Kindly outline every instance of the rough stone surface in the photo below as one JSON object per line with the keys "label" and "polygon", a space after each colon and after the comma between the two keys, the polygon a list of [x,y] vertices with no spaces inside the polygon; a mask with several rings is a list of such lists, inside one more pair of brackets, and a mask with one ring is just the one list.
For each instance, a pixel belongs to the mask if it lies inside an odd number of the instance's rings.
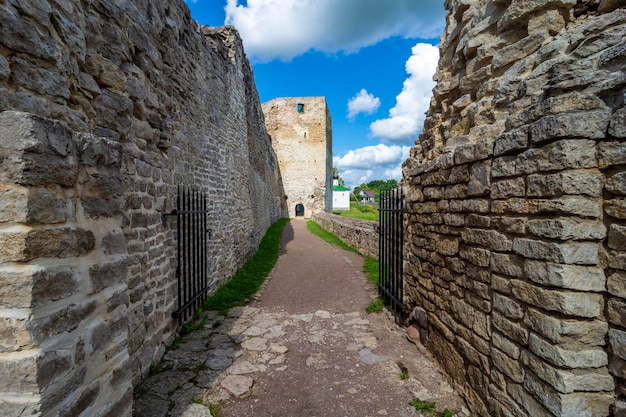
{"label": "rough stone surface", "polygon": [[[423,310],[429,322],[416,324],[419,329],[429,329],[428,347],[457,383],[474,414],[482,416],[608,416],[626,393],[624,356],[626,241],[625,235],[626,153],[623,141],[626,87],[623,70],[626,12],[624,1],[478,0],[447,0],[447,27],[441,39],[437,81],[423,130],[402,170],[407,212],[419,214],[405,217],[405,300],[409,311]],[[480,362],[478,352],[489,355],[491,361]],[[445,194],[444,188],[467,191]],[[452,177],[452,170],[469,174]],[[459,241],[458,251],[448,243]]]}
{"label": "rough stone surface", "polygon": [[[132,388],[164,354],[166,345],[172,342],[179,323],[171,317],[177,306],[176,275],[176,216],[161,216],[175,209],[180,185],[206,193],[211,206],[206,218],[209,231],[207,275],[209,293],[232,276],[254,254],[269,225],[287,214],[278,161],[268,136],[251,69],[234,28],[207,28],[194,23],[183,0],[157,4],[143,1],[46,1],[24,2],[9,0],[0,6],[0,281],[3,288],[0,318],[0,361],[11,368],[2,370],[14,380],[0,389],[0,415],[18,415],[20,403],[25,413],[49,416],[97,415],[128,417],[132,406]],[[43,356],[33,367],[28,352],[40,351]],[[23,363],[13,363],[15,357],[23,357]]]}
{"label": "rough stone surface", "polygon": [[348,218],[328,213],[319,212],[312,215],[312,220],[317,223],[326,230],[332,233],[349,246],[355,249],[363,255],[377,260],[379,256],[378,249],[379,240],[377,226],[378,228],[378,222]]}

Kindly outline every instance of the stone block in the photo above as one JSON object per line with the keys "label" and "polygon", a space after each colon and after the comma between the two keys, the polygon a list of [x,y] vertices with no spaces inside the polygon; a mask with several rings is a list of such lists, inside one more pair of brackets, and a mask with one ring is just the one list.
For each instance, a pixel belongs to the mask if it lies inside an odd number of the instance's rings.
{"label": "stone block", "polygon": [[25,221],[32,224],[52,224],[65,222],[68,218],[68,201],[62,197],[61,190],[51,184],[48,188],[31,188],[28,194],[27,213]]}
{"label": "stone block", "polygon": [[626,171],[622,171],[610,176],[608,176],[606,182],[605,186],[605,190],[618,195],[626,196]]}
{"label": "stone block", "polygon": [[[506,46],[498,50],[496,54],[493,55],[492,65],[494,69],[500,68],[522,60],[537,50],[549,35],[547,31],[543,30],[532,34]],[[500,25],[501,21],[497,24]]]}
{"label": "stone block", "polygon": [[607,306],[607,317],[610,323],[614,324],[619,326],[626,327],[626,300],[622,299],[613,298],[608,301]]}
{"label": "stone block", "polygon": [[471,170],[470,179],[467,190],[468,195],[473,196],[486,194],[490,191],[491,181],[491,161],[482,161],[484,162],[479,162],[472,165]]}
{"label": "stone block", "polygon": [[[617,165],[626,165],[626,142],[622,141],[618,142],[600,142],[597,147],[597,152],[598,166],[602,169]],[[626,118],[626,112],[622,112],[622,117]]]}
{"label": "stone block", "polygon": [[[608,133],[613,137],[622,139],[626,138],[626,108],[622,107],[615,112],[612,116],[609,123]],[[622,157],[623,159],[623,152]]]}
{"label": "stone block", "polygon": [[494,138],[481,138],[478,142],[467,144],[457,146],[454,150],[454,163],[458,165],[467,164],[465,163],[486,159],[493,154],[494,142]]}
{"label": "stone block", "polygon": [[90,318],[93,313],[96,309],[97,302],[93,301],[82,305],[76,304],[70,304],[53,312],[47,312],[45,316],[35,316],[29,327],[34,339],[36,343],[42,343],[48,341],[53,337],[65,332],[72,332],[80,325],[82,321]]}
{"label": "stone block", "polygon": [[33,275],[37,273],[36,267],[27,267],[20,271],[17,271],[9,267],[0,269],[0,300],[2,300],[2,308],[9,309],[17,308],[19,309],[30,308],[32,304]]}
{"label": "stone block", "polygon": [[39,391],[39,387],[37,379],[38,370],[37,365],[37,357],[33,349],[22,355],[16,356],[9,358],[4,358],[0,363],[0,372],[3,376],[0,380],[0,392],[5,393],[22,393],[36,395]]}
{"label": "stone block", "polygon": [[612,394],[607,392],[586,392],[560,393],[548,384],[536,377],[533,373],[529,372],[526,376],[524,382],[524,387],[531,393],[541,400],[542,404],[550,410],[555,416],[566,417],[595,416],[605,416],[609,415],[609,410],[613,401]]}
{"label": "stone block", "polygon": [[531,332],[529,339],[529,348],[531,352],[558,367],[573,368],[599,368],[608,365],[608,358],[605,349],[595,346],[591,346],[580,343],[555,344]]}
{"label": "stone block", "polygon": [[71,402],[61,406],[60,415],[67,416],[79,416],[84,413],[95,403],[100,391],[100,383],[97,381],[81,390],[79,394],[75,392],[75,396],[71,400]]}
{"label": "stone block", "polygon": [[449,204],[449,208],[450,212],[457,212],[480,213],[489,213],[489,200],[481,199],[464,199],[462,200],[451,200]]}
{"label": "stone block", "polygon": [[565,27],[565,20],[559,11],[553,9],[543,11],[537,15],[532,16],[529,20],[528,25],[528,33],[531,34],[547,29],[550,35],[554,36]]}
{"label": "stone block", "polygon": [[538,236],[563,240],[602,240],[606,235],[606,228],[602,222],[585,220],[573,218],[559,218],[557,219],[537,219],[528,221],[528,227],[530,232]]}
{"label": "stone block", "polygon": [[526,194],[526,186],[524,178],[520,177],[495,181],[491,184],[491,197],[495,199],[502,199],[514,197],[524,197]]}
{"label": "stone block", "polygon": [[461,258],[466,260],[474,265],[484,267],[488,267],[490,263],[490,256],[491,254],[489,250],[470,246],[462,245],[459,250],[459,254]]}
{"label": "stone block", "polygon": [[25,258],[24,252],[26,247],[25,237],[26,239],[26,233],[1,232],[0,235],[0,262],[7,262],[29,260]]}
{"label": "stone block", "polygon": [[504,374],[510,378],[512,382],[519,383],[523,382],[525,372],[523,367],[520,361],[512,358],[495,348],[491,350],[491,355],[494,366],[500,370]]}
{"label": "stone block", "polygon": [[528,126],[524,126],[519,128],[505,132],[500,135],[495,139],[494,156],[500,156],[512,151],[518,151],[526,149],[528,146]]}
{"label": "stone block", "polygon": [[573,265],[567,265],[527,260],[524,265],[524,276],[536,283],[549,286],[577,290],[599,292],[605,291],[606,285],[606,278],[603,269],[595,267],[589,267]]}
{"label": "stone block", "polygon": [[568,264],[595,265],[598,263],[598,243],[576,242],[559,243],[520,238],[515,238],[513,242],[513,251],[527,258],[543,260],[559,263]]}
{"label": "stone block", "polygon": [[609,343],[611,347],[613,354],[626,361],[626,331],[618,329],[609,329],[608,333],[609,337]]}
{"label": "stone block", "polygon": [[483,373],[487,374],[489,373],[490,365],[488,356],[479,352],[472,344],[465,340],[461,337],[456,337],[455,344],[464,359],[465,363],[469,364],[473,364],[480,369]]}
{"label": "stone block", "polygon": [[79,280],[74,271],[68,267],[49,267],[35,272],[32,276],[32,308],[43,306],[53,301],[56,301],[70,296],[76,293],[80,290],[80,285]]}
{"label": "stone block", "polygon": [[509,339],[499,333],[496,331],[492,333],[492,337],[491,341],[493,346],[499,349],[512,359],[516,360],[520,358],[521,350],[519,346],[515,343]]}
{"label": "stone block", "polygon": [[124,234],[120,231],[112,231],[112,232],[105,234],[101,242],[101,246],[103,249],[104,254],[110,255],[113,254],[122,254],[126,252],[126,238]]}
{"label": "stone block", "polygon": [[492,169],[491,173],[493,178],[498,178],[515,176],[517,171],[516,166],[517,158],[513,156],[501,156],[503,157],[494,158],[492,161]]}
{"label": "stone block", "polygon": [[93,76],[98,83],[100,87],[107,88],[111,88],[120,91],[125,91],[126,87],[126,76],[119,66],[107,58],[99,54],[88,53],[85,57],[85,68],[88,73]]}
{"label": "stone block", "polygon": [[518,320],[523,318],[525,313],[525,308],[516,301],[510,298],[505,296],[498,293],[493,293],[493,308],[501,313],[507,317],[514,320]]}
{"label": "stone block", "polygon": [[556,197],[564,195],[581,195],[593,197],[599,197],[602,189],[602,174],[585,171],[564,171],[554,174],[539,175],[539,174],[529,175],[527,179],[527,186],[526,195],[530,197]]}
{"label": "stone block", "polygon": [[497,229],[498,230],[505,233],[522,234],[527,234],[527,227],[526,227],[528,219],[524,217],[494,217],[494,222]]}
{"label": "stone block", "polygon": [[591,111],[571,113],[571,112],[545,116],[530,125],[530,137],[531,143],[538,143],[550,140],[570,138],[603,139],[608,126],[609,116],[608,109],[600,109]]}
{"label": "stone block", "polygon": [[473,330],[477,334],[487,340],[490,336],[491,329],[490,322],[488,315],[483,312],[478,310],[462,300],[457,298],[451,297],[450,305],[452,313],[458,322]]}
{"label": "stone block", "polygon": [[512,280],[512,293],[518,299],[528,304],[570,316],[574,316],[590,318],[598,317],[603,313],[604,303],[603,298],[601,294],[579,292],[552,290],[530,284],[524,281],[518,280]]}
{"label": "stone block", "polygon": [[521,278],[523,273],[523,259],[516,255],[497,253],[491,253],[490,267],[493,272],[507,275],[511,277],[516,277]]}
{"label": "stone block", "polygon": [[455,382],[463,384],[466,382],[466,377],[465,364],[463,358],[443,336],[437,331],[432,331],[429,336],[429,348],[432,352],[434,357],[441,363],[446,372]]}
{"label": "stone block", "polygon": [[494,274],[491,277],[491,288],[495,291],[501,292],[503,294],[511,294],[511,278],[507,277],[502,277],[498,275]]}
{"label": "stone block", "polygon": [[512,241],[504,235],[494,230],[484,230],[480,229],[466,228],[461,234],[461,238],[463,242],[472,245],[478,245],[488,247],[496,251],[506,252],[512,250]]}
{"label": "stone block", "polygon": [[85,255],[90,252],[95,248],[95,237],[91,231],[80,228],[74,228],[65,228],[38,230],[33,230],[23,236],[24,242],[24,248],[19,256],[17,260],[26,261],[38,258],[65,258]]}
{"label": "stone block", "polygon": [[67,350],[57,350],[43,353],[41,357],[39,357],[37,362],[38,368],[38,374],[37,379],[42,391],[46,391],[50,386],[67,377],[73,370],[74,363],[71,352]]}
{"label": "stone block", "polygon": [[[541,199],[533,200],[518,198],[510,198],[503,200],[493,200],[491,203],[491,211],[495,214],[509,214],[522,215],[547,213],[565,215],[574,215],[593,218],[600,218],[602,214],[602,210],[600,202],[580,197],[569,196],[546,200]],[[618,214],[620,211],[613,210],[605,205],[605,210]],[[619,208],[619,202],[616,202]]]}
{"label": "stone block", "polygon": [[543,405],[538,402],[536,398],[525,389],[522,384],[511,384],[513,383],[507,385],[507,391],[512,399],[524,409],[529,417],[554,417],[552,413],[546,409]]}
{"label": "stone block", "polygon": [[89,277],[91,281],[91,289],[90,294],[92,294],[114,285],[120,284],[126,280],[126,271],[127,267],[125,258],[117,261],[107,262],[92,266],[89,270]]}
{"label": "stone block", "polygon": [[603,391],[613,391],[614,387],[614,382],[606,367],[593,369],[586,369],[582,372],[575,370],[563,369],[557,368],[547,363],[528,351],[523,351],[521,356],[524,364],[541,379],[546,382],[557,391],[564,394],[572,393],[578,391],[594,392]]}
{"label": "stone block", "polygon": [[520,175],[527,174],[533,174],[545,171],[554,171],[568,169],[595,168],[597,165],[595,145],[595,141],[584,139],[563,139],[546,145],[541,148],[533,148],[526,151],[519,155],[516,161],[516,174]]}
{"label": "stone block", "polygon": [[626,299],[626,271],[616,271],[609,276],[607,282],[608,292],[613,295],[621,298]]}
{"label": "stone block", "polygon": [[609,230],[608,236],[608,240],[607,244],[609,248],[622,251],[626,250],[626,227],[618,224],[611,224]]}
{"label": "stone block", "polygon": [[32,337],[26,327],[28,321],[24,318],[1,317],[0,320],[0,352],[14,352],[34,348]]}
{"label": "stone block", "polygon": [[496,311],[494,311],[492,315],[492,321],[493,327],[499,331],[508,338],[514,341],[523,346],[527,345],[528,341],[528,330],[526,329],[519,323],[511,320],[502,314]]}
{"label": "stone block", "polygon": [[28,189],[17,185],[11,184],[0,183],[0,223],[5,222],[21,222],[25,224],[28,210]]}
{"label": "stone block", "polygon": [[606,343],[606,336],[608,329],[608,325],[606,321],[602,320],[595,320],[591,321],[585,320],[564,319],[560,317],[548,315],[534,308],[528,308],[524,322],[528,327],[554,343],[559,344],[572,344],[580,343],[593,346],[604,346]]}

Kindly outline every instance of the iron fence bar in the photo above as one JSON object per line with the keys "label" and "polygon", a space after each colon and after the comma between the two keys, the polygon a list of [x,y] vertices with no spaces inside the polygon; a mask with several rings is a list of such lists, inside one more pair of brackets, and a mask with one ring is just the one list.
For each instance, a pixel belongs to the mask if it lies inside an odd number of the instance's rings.
{"label": "iron fence bar", "polygon": [[403,201],[404,197],[402,189],[395,189],[381,192],[379,216],[379,293],[384,300],[389,303],[392,311],[401,314],[404,307],[403,298],[403,258],[402,254],[404,233],[403,226]]}
{"label": "iron fence bar", "polygon": [[171,314],[180,320],[186,320],[202,305],[203,297],[208,293],[208,251],[207,220],[208,208],[206,195],[199,191],[191,190],[179,185],[177,199],[177,208],[162,216],[177,216],[177,264],[176,273],[177,277],[178,309]]}

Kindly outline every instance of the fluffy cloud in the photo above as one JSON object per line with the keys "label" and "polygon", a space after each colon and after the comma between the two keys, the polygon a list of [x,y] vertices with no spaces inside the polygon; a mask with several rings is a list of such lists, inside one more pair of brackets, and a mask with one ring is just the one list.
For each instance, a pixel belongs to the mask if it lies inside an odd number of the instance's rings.
{"label": "fluffy cloud", "polygon": [[353,187],[374,180],[401,179],[402,175],[401,168],[402,162],[409,157],[410,147],[405,146],[377,144],[379,145],[369,146],[348,151],[344,156],[337,156],[333,158],[333,166],[337,167],[340,175],[344,180],[347,186]]}
{"label": "fluffy cloud", "polygon": [[443,0],[433,1],[401,0],[370,1],[356,0],[248,0],[246,4],[239,4],[242,0],[227,0],[225,24],[235,26],[243,38],[247,54],[255,60],[262,62],[278,59],[287,60],[311,50],[315,50],[330,53],[341,51],[352,52],[393,36],[428,39],[439,37],[445,23],[445,11],[443,7]]}
{"label": "fluffy cloud", "polygon": [[417,136],[423,125],[425,114],[429,106],[433,88],[435,84],[432,78],[435,72],[439,56],[437,47],[429,44],[419,43],[412,48],[412,55],[406,63],[406,70],[409,76],[403,83],[402,91],[396,98],[396,105],[390,109],[388,118],[375,121],[370,125],[371,135],[387,141],[406,144],[410,144]]}
{"label": "fluffy cloud", "polygon": [[380,106],[380,99],[372,94],[368,93],[365,89],[361,89],[359,93],[353,97],[348,101],[348,118],[352,119],[360,113],[371,114],[375,112]]}

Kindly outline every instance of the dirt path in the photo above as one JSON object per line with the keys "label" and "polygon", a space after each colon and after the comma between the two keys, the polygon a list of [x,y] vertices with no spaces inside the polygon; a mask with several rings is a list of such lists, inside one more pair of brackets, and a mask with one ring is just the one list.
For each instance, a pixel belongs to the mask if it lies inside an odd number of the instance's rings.
{"label": "dirt path", "polygon": [[[192,403],[219,404],[221,417],[315,417],[416,416],[423,415],[407,404],[416,397],[437,403],[439,412],[446,406],[459,416],[468,415],[463,402],[450,386],[431,356],[421,347],[408,341],[403,330],[385,313],[367,314],[364,309],[377,296],[374,287],[362,275],[362,257],[327,244],[307,231],[305,220],[290,221],[284,230],[279,261],[256,299],[247,307],[232,309],[227,317],[212,314],[205,327],[186,337],[178,349],[168,351],[160,367],[161,371],[148,378],[136,391],[134,417],[161,417],[172,416],[197,417],[210,415],[206,406]],[[408,379],[400,378],[403,371],[408,372]]]}

